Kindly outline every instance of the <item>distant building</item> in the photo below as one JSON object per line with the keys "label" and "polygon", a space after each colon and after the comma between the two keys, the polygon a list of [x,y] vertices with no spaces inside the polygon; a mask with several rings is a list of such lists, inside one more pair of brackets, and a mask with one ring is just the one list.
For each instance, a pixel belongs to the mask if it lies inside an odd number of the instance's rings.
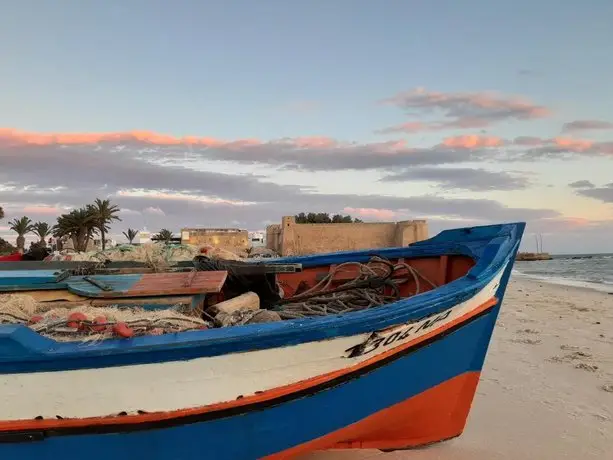
{"label": "distant building", "polygon": [[140,230],[134,240],[134,243],[139,244],[148,244],[152,242],[151,237],[152,236],[150,232],[144,226],[143,230]]}
{"label": "distant building", "polygon": [[251,242],[252,247],[258,247],[265,246],[265,234],[266,233],[257,231],[255,232],[250,232],[248,233],[250,242]]}
{"label": "distant building", "polygon": [[246,253],[247,249],[251,246],[249,236],[247,230],[243,230],[236,228],[183,228],[181,231],[181,243],[185,244],[201,246],[202,245],[209,245],[234,252],[240,254]]}
{"label": "distant building", "polygon": [[[105,241],[105,247],[108,248],[113,247],[118,245],[117,241],[111,238],[106,238]],[[101,238],[94,238],[93,240],[93,244],[96,249],[101,249],[102,247],[102,242]]]}

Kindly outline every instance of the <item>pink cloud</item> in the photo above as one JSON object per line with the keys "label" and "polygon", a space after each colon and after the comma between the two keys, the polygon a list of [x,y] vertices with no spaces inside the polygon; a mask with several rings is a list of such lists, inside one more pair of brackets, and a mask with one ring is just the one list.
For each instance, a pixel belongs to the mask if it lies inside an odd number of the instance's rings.
{"label": "pink cloud", "polygon": [[23,213],[50,215],[58,215],[64,212],[65,210],[54,206],[38,205],[32,206],[27,206],[23,208]]}
{"label": "pink cloud", "polygon": [[415,133],[419,132],[432,130],[429,124],[421,122],[407,122],[402,124],[401,124],[377,130],[376,133],[381,134],[387,134],[403,132],[404,133]]}
{"label": "pink cloud", "polygon": [[295,147],[307,149],[312,148],[333,148],[338,146],[338,142],[334,139],[327,137],[322,137],[314,136],[312,137],[300,137],[291,139],[291,142]]}
{"label": "pink cloud", "polygon": [[443,140],[443,145],[450,147],[471,149],[489,147],[497,147],[501,146],[505,143],[501,138],[493,136],[465,135],[462,136],[450,137]]}
{"label": "pink cloud", "polygon": [[444,117],[452,119],[451,124],[457,127],[482,127],[492,123],[510,119],[521,120],[544,118],[550,116],[551,112],[548,108],[535,104],[527,99],[513,96],[507,96],[492,92],[478,92],[470,93],[466,92],[448,93],[429,91],[424,88],[417,88],[411,91],[399,93],[382,101],[384,104],[393,105],[409,111],[420,110],[429,112],[434,111],[440,112]]}
{"label": "pink cloud", "polygon": [[14,145],[24,144],[31,145],[83,145],[105,143],[119,143],[132,141],[152,144],[164,146],[177,145],[198,145],[214,147],[225,144],[224,142],[213,138],[192,136],[178,137],[157,133],[150,131],[142,131],[136,130],[125,132],[97,133],[50,133],[46,134],[29,132],[10,128],[0,128],[0,140],[4,140]]}
{"label": "pink cloud", "polygon": [[572,139],[568,138],[558,137],[553,139],[553,143],[557,146],[562,147],[569,151],[578,152],[582,152],[590,149],[594,146],[594,142],[587,140]]}
{"label": "pink cloud", "polygon": [[453,121],[423,122],[409,122],[375,131],[375,132],[379,134],[404,133],[431,132],[458,129],[471,129],[484,128],[488,126],[489,122],[482,119],[471,117],[460,117]]}
{"label": "pink cloud", "polygon": [[511,143],[518,146],[538,148],[543,151],[559,152],[582,153],[600,155],[609,155],[613,154],[613,142],[595,142],[590,140],[565,137],[557,137],[548,139],[535,137],[520,136],[514,139]]}
{"label": "pink cloud", "polygon": [[389,209],[363,208],[344,207],[343,212],[345,213],[365,218],[370,218],[378,220],[391,220],[398,216],[396,212]]}

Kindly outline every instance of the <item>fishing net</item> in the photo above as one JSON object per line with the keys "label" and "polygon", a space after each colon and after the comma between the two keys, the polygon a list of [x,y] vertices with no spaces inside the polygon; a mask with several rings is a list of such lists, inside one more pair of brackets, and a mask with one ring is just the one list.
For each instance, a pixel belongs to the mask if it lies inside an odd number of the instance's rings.
{"label": "fishing net", "polygon": [[107,307],[77,306],[70,308],[55,308],[52,302],[36,302],[31,296],[19,294],[0,295],[0,324],[23,324],[42,335],[58,341],[96,341],[113,338],[127,338],[146,335],[159,335],[193,330],[206,329],[212,325],[197,316],[190,315],[184,306],[179,306],[157,310],[148,310],[138,307],[123,307],[111,306]]}
{"label": "fishing net", "polygon": [[103,263],[107,261],[129,261],[142,262],[157,271],[165,270],[176,262],[191,261],[196,255],[205,254],[212,259],[237,260],[242,260],[242,257],[230,251],[210,245],[197,246],[193,245],[168,245],[161,242],[141,245],[121,245],[101,251],[83,252],[66,251],[47,257],[48,261],[60,261],[64,260],[75,261],[98,262]]}

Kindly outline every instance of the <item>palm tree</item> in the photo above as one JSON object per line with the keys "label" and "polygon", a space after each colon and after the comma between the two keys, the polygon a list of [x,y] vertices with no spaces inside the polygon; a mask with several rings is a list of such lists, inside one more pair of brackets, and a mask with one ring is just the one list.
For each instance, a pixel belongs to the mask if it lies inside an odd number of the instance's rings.
{"label": "palm tree", "polygon": [[96,197],[94,204],[90,205],[96,221],[95,226],[98,230],[100,234],[102,243],[102,250],[105,250],[106,240],[105,235],[110,228],[109,225],[113,220],[121,221],[120,217],[116,215],[120,210],[118,206],[111,203],[109,199],[102,200]]}
{"label": "palm tree", "polygon": [[57,220],[57,224],[53,227],[53,235],[58,238],[67,237],[72,238],[74,249],[82,252],[87,250],[87,246],[92,236],[97,231],[97,216],[92,205],[73,210],[66,214],[59,216]]}
{"label": "palm tree", "polygon": [[48,223],[39,221],[32,225],[32,229],[35,234],[39,237],[39,242],[41,246],[46,247],[46,238],[51,234],[52,230],[51,226]]}
{"label": "palm tree", "polygon": [[19,219],[16,218],[9,222],[9,229],[19,234],[16,240],[17,248],[20,252],[23,252],[25,244],[25,235],[33,230],[32,222],[28,217],[24,216]]}
{"label": "palm tree", "polygon": [[173,237],[173,233],[170,230],[166,229],[162,229],[159,233],[152,238],[156,240],[161,241],[167,244],[171,241]]}
{"label": "palm tree", "polygon": [[128,239],[129,243],[129,244],[133,244],[133,241],[139,232],[136,230],[129,228],[126,232],[122,232],[124,236]]}

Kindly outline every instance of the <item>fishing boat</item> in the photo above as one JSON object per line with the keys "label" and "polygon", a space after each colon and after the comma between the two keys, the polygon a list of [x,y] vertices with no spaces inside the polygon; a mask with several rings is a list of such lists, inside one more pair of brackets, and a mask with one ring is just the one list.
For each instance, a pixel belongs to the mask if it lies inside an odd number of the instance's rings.
{"label": "fishing boat", "polygon": [[[285,459],[316,450],[367,448],[387,451],[414,448],[457,437],[464,429],[496,320],[525,226],[522,222],[443,231],[432,239],[401,247],[273,259],[267,263],[301,264],[302,271],[274,274],[281,299],[269,307],[291,318],[300,305],[309,305],[310,314],[273,322],[85,343],[53,341],[24,325],[0,325],[0,458],[127,459],[138,457],[153,459]],[[393,302],[346,311],[335,305],[350,297],[357,278],[364,297],[376,291]],[[314,306],[324,293],[332,300],[318,310]],[[390,268],[383,276],[374,266]]]}

